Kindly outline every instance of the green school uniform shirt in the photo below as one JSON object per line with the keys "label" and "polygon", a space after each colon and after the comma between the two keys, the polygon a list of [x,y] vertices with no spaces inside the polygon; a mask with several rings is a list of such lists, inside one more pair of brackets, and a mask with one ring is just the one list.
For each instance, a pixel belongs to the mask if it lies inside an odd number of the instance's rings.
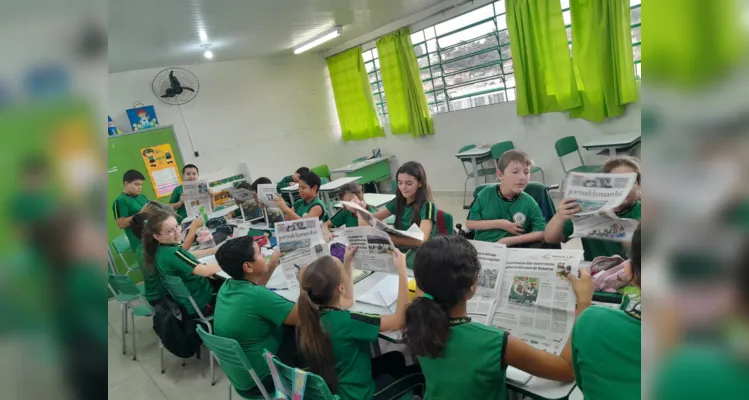
{"label": "green school uniform shirt", "polygon": [[276,190],[277,193],[282,193],[280,189],[285,188],[287,187],[294,183],[294,182],[291,175],[287,176],[283,178],[277,183]]}
{"label": "green school uniform shirt", "polygon": [[307,213],[309,213],[312,208],[319,205],[322,210],[322,215],[318,218],[324,222],[327,221],[327,216],[323,202],[317,197],[308,203],[301,199],[295,201],[293,208],[295,212],[299,217],[304,218]]}
{"label": "green school uniform shirt", "polygon": [[[179,186],[175,188],[170,198],[169,203],[172,204],[179,202],[183,193],[184,189],[183,190],[183,185],[179,185]],[[187,217],[186,208],[183,203],[176,211],[177,215],[180,217],[180,221]]]}
{"label": "green school uniform shirt", "polygon": [[10,208],[13,221],[19,225],[29,225],[41,222],[45,222],[55,210],[55,203],[53,193],[49,192],[36,192],[28,191],[19,194],[12,200]]}
{"label": "green school uniform shirt", "polygon": [[616,310],[607,307],[593,306],[587,308],[575,322],[572,333],[572,359],[576,381],[586,400],[622,400],[639,399],[641,395],[641,323],[638,305],[630,311]]}
{"label": "green school uniform shirt", "polygon": [[[358,227],[358,217],[353,213],[345,208],[341,208],[330,220],[334,227],[339,227],[343,226],[348,227]],[[371,207],[367,207],[368,211],[374,214],[375,210]]]}
{"label": "green school uniform shirt", "polygon": [[[467,220],[495,220],[504,219],[512,222],[521,223],[526,233],[544,231],[546,223],[539,206],[533,197],[524,192],[512,199],[508,199],[501,195],[499,184],[495,190],[482,190],[472,205]],[[474,240],[480,241],[495,242],[512,234],[502,229],[493,229],[491,230],[476,230]]]}
{"label": "green school uniform shirt", "polygon": [[[420,217],[419,222],[423,220],[429,220],[433,221],[433,228],[430,236],[435,236],[437,231],[436,220],[437,208],[433,202],[427,201],[422,206],[420,210]],[[412,224],[411,220],[412,216],[412,204],[407,204],[403,210],[400,226],[394,226],[395,229],[406,231]],[[392,214],[395,215],[397,211],[397,204],[396,199],[394,199],[386,205],[386,209]],[[418,227],[419,223],[416,224]]]}
{"label": "green school uniform shirt", "polygon": [[330,307],[321,307],[321,322],[330,339],[335,361],[335,371],[338,377],[337,395],[343,400],[368,400],[373,398],[375,390],[371,367],[370,344],[378,340],[380,325],[380,316],[355,313]]}
{"label": "green school uniform shirt", "polygon": [[[175,276],[181,278],[184,284],[194,299],[201,311],[205,309],[206,305],[210,302],[212,294],[211,285],[207,278],[193,274],[193,269],[200,263],[192,254],[185,250],[178,244],[160,244],[157,249],[155,257],[155,262],[157,267],[158,273],[164,276]],[[183,301],[179,299],[175,299],[181,305],[191,314],[196,314],[195,310],[188,300]]]}
{"label": "green school uniform shirt", "polygon": [[508,333],[500,329],[471,322],[469,318],[456,318],[450,320],[450,332],[446,346],[441,356],[437,358],[419,356],[418,359],[426,380],[426,390],[424,400],[448,400],[463,399],[504,400],[506,392],[506,365],[502,362],[508,339]]}
{"label": "green school uniform shirt", "polygon": [[[167,291],[158,275],[159,274],[150,274],[143,268],[141,268],[144,279],[144,295],[148,301],[156,301],[167,295]],[[144,264],[143,246],[139,244],[136,248],[135,252],[138,262],[142,267]]]}
{"label": "green school uniform shirt", "polygon": [[[218,293],[216,308],[214,315],[214,330],[216,335],[237,340],[261,381],[269,375],[269,370],[263,355],[264,348],[277,355],[284,337],[283,323],[293,308],[293,303],[274,293],[264,286],[259,286],[249,281],[232,279],[224,282]],[[247,370],[226,365],[222,367],[237,391],[249,391],[256,386]]]}
{"label": "green school uniform shirt", "polygon": [[[140,194],[133,196],[122,193],[114,200],[112,207],[115,220],[121,218],[125,218],[133,216],[140,212],[143,207],[147,204],[149,200],[144,195]],[[140,239],[136,237],[129,226],[123,229],[129,241],[131,250],[134,252],[138,243],[140,242]]]}
{"label": "green school uniform shirt", "polygon": [[[581,238],[584,251],[584,260],[591,261],[596,257],[601,256],[609,256],[620,255],[625,259],[629,259],[628,251],[624,245],[620,242],[596,239]],[[630,208],[624,210],[616,215],[621,218],[633,219],[639,221],[641,218],[641,201],[637,200]],[[572,220],[566,220],[563,229],[564,242],[569,240],[574,231]]]}

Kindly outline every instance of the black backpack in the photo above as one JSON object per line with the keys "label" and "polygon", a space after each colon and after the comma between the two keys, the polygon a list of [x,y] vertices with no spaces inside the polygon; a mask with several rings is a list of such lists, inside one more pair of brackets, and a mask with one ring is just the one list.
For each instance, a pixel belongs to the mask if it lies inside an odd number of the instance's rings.
{"label": "black backpack", "polygon": [[179,305],[166,296],[161,303],[155,307],[155,314],[153,318],[153,329],[159,337],[164,347],[173,354],[181,358],[187,358],[191,357],[197,353],[202,342],[196,330],[197,324],[187,313],[184,307]]}

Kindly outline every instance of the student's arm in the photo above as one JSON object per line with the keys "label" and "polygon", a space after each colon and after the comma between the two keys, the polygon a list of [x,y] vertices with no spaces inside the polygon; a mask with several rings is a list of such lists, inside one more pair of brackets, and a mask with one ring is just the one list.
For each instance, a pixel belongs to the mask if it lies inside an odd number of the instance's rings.
{"label": "student's arm", "polygon": [[398,247],[420,247],[424,242],[415,238],[390,235],[389,236],[394,245]]}
{"label": "student's arm", "polygon": [[344,271],[346,275],[343,280],[344,285],[344,292],[341,299],[341,309],[349,309],[354,303],[354,295],[353,272],[353,260],[358,248],[357,246],[348,246],[345,253],[343,265],[344,267]]}
{"label": "student's arm", "polygon": [[324,211],[322,206],[320,205],[314,205],[307,214],[307,218],[320,218],[323,214]]}
{"label": "student's arm", "polygon": [[527,243],[542,242],[544,241],[544,231],[537,232],[533,232],[516,236],[508,236],[503,238],[498,241],[498,243],[503,244],[507,246],[514,246]]}
{"label": "student's arm", "polygon": [[182,244],[182,248],[186,250],[190,249],[194,243],[196,232],[199,227],[203,226],[202,218],[198,217],[193,220],[190,225],[188,229],[188,233],[186,234],[184,242]]}
{"label": "student's arm", "polygon": [[258,284],[262,286],[268,285],[267,284],[276,269],[280,263],[280,251],[277,247],[272,255],[270,260],[268,263],[268,269],[259,280]]}
{"label": "student's arm", "polygon": [[[382,208],[373,214],[375,218],[379,220],[383,220],[387,218],[392,215],[391,211],[390,211],[386,208]],[[364,225],[360,221],[360,226]]]}
{"label": "student's arm", "polygon": [[299,325],[298,311],[298,307],[295,303],[294,306],[285,319],[283,323],[286,325],[296,326]]}
{"label": "student's arm", "polygon": [[301,217],[296,214],[293,208],[289,207],[285,202],[281,196],[277,194],[274,200],[277,207],[283,212],[285,221],[289,221],[301,219]]}
{"label": "student's arm", "polygon": [[149,207],[149,203],[147,203],[142,207],[140,211],[134,213],[132,209],[129,209],[125,206],[121,205],[119,201],[115,200],[113,204],[113,211],[115,219],[117,225],[119,229],[124,229],[130,226],[132,218],[134,215],[145,212],[148,207]]}
{"label": "student's arm", "polygon": [[324,235],[325,240],[328,242],[333,239],[333,234],[330,229],[334,226],[331,218],[331,220],[326,221],[323,225]]}
{"label": "student's arm", "polygon": [[580,207],[574,199],[563,199],[560,203],[557,212],[547,224],[544,233],[544,240],[548,243],[554,244],[566,242],[566,239],[564,233],[564,226],[566,221],[570,219],[570,216],[580,211]]}
{"label": "student's arm", "polygon": [[[509,336],[504,358],[506,364],[512,366],[539,377],[558,381],[569,382],[575,380],[572,358],[571,337],[566,343],[561,355],[557,356],[542,350],[536,349],[517,338]],[[571,274],[569,278],[577,299],[576,318],[591,304],[594,289],[592,279],[587,269],[580,268],[580,279]]]}
{"label": "student's arm", "polygon": [[471,206],[466,222],[466,228],[473,230],[488,230],[499,229],[506,230],[507,226],[509,225],[510,221],[502,219],[485,219],[484,212],[483,198],[478,196]]}
{"label": "student's arm", "polygon": [[380,332],[387,332],[402,329],[405,322],[405,310],[409,302],[408,293],[408,280],[406,262],[406,257],[399,250],[395,249],[393,254],[393,258],[398,272],[399,279],[397,305],[396,313],[392,315],[381,315]]}
{"label": "student's arm", "polygon": [[169,202],[173,209],[177,210],[178,209],[184,204],[184,196],[183,192],[178,191],[174,190],[171,195]]}
{"label": "student's arm", "polygon": [[422,232],[424,236],[423,235],[424,238],[422,242],[425,242],[429,240],[434,224],[435,223],[431,220],[423,219],[420,224],[419,227]]}
{"label": "student's arm", "polygon": [[214,264],[197,264],[193,269],[192,274],[209,278],[217,273],[222,270],[218,264],[212,263]]}
{"label": "student's arm", "polygon": [[503,237],[499,242],[509,246],[513,246],[528,243],[544,242],[546,224],[540,209],[534,200],[533,207],[530,207],[527,213],[527,224],[530,229],[529,233],[512,236]]}
{"label": "student's arm", "polygon": [[190,252],[191,254],[197,258],[200,258],[216,254],[217,248],[215,247],[212,248],[206,249],[202,249],[191,251]]}

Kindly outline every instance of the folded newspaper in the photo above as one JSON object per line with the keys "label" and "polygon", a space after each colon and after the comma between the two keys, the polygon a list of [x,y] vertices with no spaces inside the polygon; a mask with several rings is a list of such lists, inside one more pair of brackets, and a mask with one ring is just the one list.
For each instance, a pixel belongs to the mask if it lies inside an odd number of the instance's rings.
{"label": "folded newspaper", "polygon": [[279,222],[275,224],[276,236],[281,256],[280,258],[283,275],[290,290],[299,288],[298,275],[299,269],[304,265],[309,264],[319,258],[330,254],[328,246],[324,239],[322,225],[319,219],[316,218],[312,219],[304,219],[285,222]]}
{"label": "folded newspaper", "polygon": [[263,210],[259,205],[256,199],[256,192],[242,188],[228,189],[232,198],[236,201],[239,208],[241,218],[245,221],[256,221],[263,218],[264,214]]}
{"label": "folded newspaper", "polygon": [[639,223],[637,220],[621,218],[617,216],[614,210],[624,202],[636,181],[637,173],[610,174],[598,173],[580,173],[570,172],[567,176],[564,183],[564,198],[575,199],[581,210],[571,218],[574,228],[573,237],[581,237],[594,238],[617,241],[630,241]]}
{"label": "folded newspaper", "polygon": [[259,200],[267,207],[277,207],[274,201],[275,197],[278,195],[275,185],[271,184],[257,184],[257,195]]}
{"label": "folded newspaper", "polygon": [[197,217],[200,211],[200,206],[204,207],[205,211],[208,213],[212,212],[211,195],[209,191],[208,182],[204,180],[196,180],[192,181],[183,181],[183,193],[185,196],[185,200],[184,204],[188,216]]}
{"label": "folded newspaper", "polygon": [[388,234],[378,229],[363,226],[343,229],[343,232],[348,241],[349,246],[357,246],[358,249],[354,257],[354,265],[360,270],[382,272],[393,274],[397,273],[392,254],[395,248]]}
{"label": "folded newspaper", "polygon": [[[568,278],[569,274],[577,274],[583,257],[582,250],[524,249],[509,249],[500,244],[471,241],[477,252],[481,264],[476,295],[468,302],[467,311],[472,320],[499,328],[535,347],[556,354],[560,354],[569,337],[574,322],[576,299]],[[515,369],[511,374],[508,369],[508,378],[523,384],[527,383],[531,375]]]}
{"label": "folded newspaper", "polygon": [[423,232],[414,230],[403,231],[395,229],[374,217],[371,213],[357,204],[352,202],[342,201],[341,204],[352,212],[355,211],[360,218],[370,226],[377,229],[394,236],[411,238],[419,240],[423,240],[424,238]]}

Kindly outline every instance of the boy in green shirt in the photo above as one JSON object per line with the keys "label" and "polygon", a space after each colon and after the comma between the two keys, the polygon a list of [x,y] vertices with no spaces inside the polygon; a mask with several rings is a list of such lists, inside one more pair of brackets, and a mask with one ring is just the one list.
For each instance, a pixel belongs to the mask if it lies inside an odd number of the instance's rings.
{"label": "boy in green shirt", "polygon": [[[326,240],[331,240],[333,236],[331,229],[341,227],[355,227],[359,226],[359,222],[357,214],[344,207],[342,207],[339,211],[328,220],[323,226]],[[356,182],[352,182],[344,185],[340,188],[338,193],[340,198],[344,201],[353,202],[373,213],[375,212],[374,208],[367,206],[363,198],[363,193],[360,185]]]}
{"label": "boy in green shirt", "polygon": [[142,193],[142,186],[145,179],[142,173],[136,170],[128,170],[123,177],[123,191],[115,200],[112,206],[113,213],[116,223],[119,228],[124,230],[130,244],[131,250],[135,251],[137,245],[141,239],[135,236],[130,227],[132,217],[137,214],[147,210],[149,201]]}
{"label": "boy in green shirt", "polygon": [[[184,194],[184,190],[183,185],[180,185],[175,188],[170,198],[169,202],[176,211],[177,215],[179,216],[178,221],[180,222],[187,217],[186,207],[184,205],[186,198]],[[199,172],[198,167],[192,164],[187,164],[182,168],[183,181],[195,181],[199,179]],[[209,188],[210,199],[212,208],[215,208],[215,204],[214,193]]]}
{"label": "boy in green shirt", "polygon": [[276,196],[275,201],[276,205],[281,209],[284,214],[284,220],[288,221],[306,218],[318,218],[324,222],[327,221],[327,216],[323,202],[317,197],[318,191],[321,185],[321,180],[318,175],[313,172],[302,172],[299,177],[299,193],[300,199],[295,202],[292,208],[288,206],[280,195]]}
{"label": "boy in green shirt", "polygon": [[534,199],[524,191],[528,184],[532,161],[526,153],[515,150],[509,150],[500,156],[498,163],[497,177],[502,182],[495,188],[486,188],[480,192],[470,209],[466,226],[476,231],[474,240],[500,243],[509,246],[523,245],[543,241],[544,237],[545,221],[538,205]]}
{"label": "boy in green shirt", "polygon": [[[267,365],[262,355],[265,349],[278,356],[286,365],[299,366],[293,331],[290,327],[298,324],[297,306],[265,287],[280,261],[280,254],[277,250],[267,263],[258,246],[249,235],[227,241],[221,246],[215,256],[219,265],[232,279],[226,281],[219,290],[214,318],[214,330],[216,335],[236,340],[242,348],[255,371],[269,393],[273,393],[274,384]],[[246,369],[222,364],[222,368],[239,394],[245,397],[260,395],[260,391]]]}
{"label": "boy in green shirt", "polygon": [[[298,183],[300,175],[303,173],[310,172],[309,168],[305,167],[299,167],[292,175],[286,176],[277,183],[276,189],[277,193],[282,194],[281,189],[292,185]],[[287,201],[287,205],[291,206],[290,202]]]}

